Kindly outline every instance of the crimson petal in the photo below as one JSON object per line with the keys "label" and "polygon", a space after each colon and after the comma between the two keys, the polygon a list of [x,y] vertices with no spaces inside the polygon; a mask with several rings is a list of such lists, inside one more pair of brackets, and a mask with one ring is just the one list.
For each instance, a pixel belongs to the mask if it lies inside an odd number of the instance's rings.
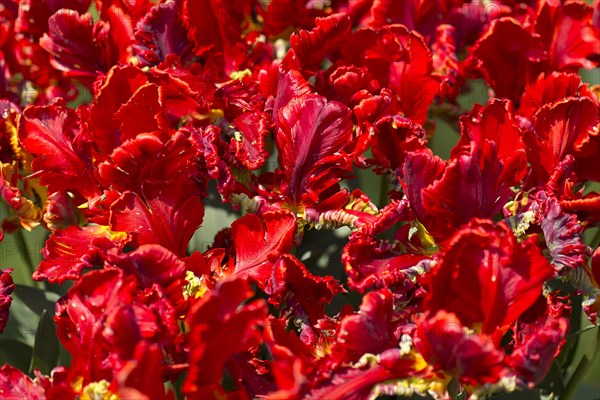
{"label": "crimson petal", "polygon": [[[595,101],[588,97],[576,98],[570,97],[554,103],[545,105],[536,112],[532,119],[535,132],[528,132],[524,137],[528,153],[528,159],[532,164],[538,183],[544,183],[561,160],[568,154],[574,155],[576,159],[576,165],[583,160],[588,160],[592,162],[596,149],[596,144],[600,131],[600,111]],[[582,180],[593,179],[598,179],[598,168],[577,168],[578,178]]]}
{"label": "crimson petal", "polygon": [[536,22],[535,29],[541,36],[549,50],[550,60],[554,68],[575,72],[581,67],[591,69],[598,65],[600,57],[600,30],[592,24],[593,8],[582,2],[556,3],[544,2],[541,6]]}
{"label": "crimson petal", "polygon": [[130,232],[139,245],[146,244],[161,244],[179,256],[185,255],[188,242],[196,230],[201,225],[204,214],[204,209],[201,198],[194,196],[190,196],[186,193],[181,192],[179,188],[165,187],[164,183],[160,182],[154,183],[146,182],[142,189],[144,200],[136,193],[129,191],[124,192],[110,207],[110,226],[117,231]]}
{"label": "crimson petal", "polygon": [[568,97],[585,97],[583,96],[593,97],[586,84],[583,84],[579,75],[572,73],[565,73],[553,72],[552,74],[540,76],[537,81],[526,87],[522,95],[519,106],[519,114],[530,119],[538,109],[547,104],[550,104]]}
{"label": "crimson petal", "polygon": [[52,55],[51,62],[56,68],[72,75],[79,75],[95,77],[98,72],[106,72],[114,65],[121,61],[125,61],[128,55],[125,50],[119,45],[118,38],[113,38],[111,33],[116,31],[110,29],[110,24],[102,21],[94,24],[91,15],[86,13],[80,16],[76,11],[63,9],[57,12],[48,20],[49,28],[49,34],[45,34],[40,40],[40,45]]}
{"label": "crimson petal", "polygon": [[473,385],[497,382],[505,375],[504,355],[486,335],[467,333],[460,321],[454,314],[440,310],[433,315],[422,318],[417,321],[418,326],[416,335],[414,339],[415,346],[425,359],[434,369],[443,371],[450,375],[455,375],[462,384]]}
{"label": "crimson petal", "polygon": [[33,170],[41,174],[40,182],[48,187],[50,193],[63,190],[78,190],[84,197],[94,197],[100,193],[93,177],[91,162],[86,156],[86,150],[81,142],[75,112],[67,108],[65,102],[61,100],[54,104],[42,107],[30,106],[24,110],[19,125],[19,137],[23,145],[28,151],[36,156],[32,163]]}
{"label": "crimson petal", "polygon": [[184,58],[189,55],[193,45],[187,40],[187,31],[184,25],[179,4],[175,1],[168,1],[156,5],[137,23],[134,35],[135,40],[132,45],[134,52],[142,66],[157,65],[162,61],[170,54],[175,54]]}
{"label": "crimson petal", "polygon": [[332,350],[334,353],[338,352],[342,353],[341,362],[356,362],[365,353],[378,354],[388,349],[397,347],[398,341],[395,336],[392,322],[393,312],[393,299],[392,294],[387,288],[367,293],[363,298],[359,313],[347,316],[341,321],[337,336],[335,345]]}
{"label": "crimson petal", "polygon": [[442,310],[455,314],[463,326],[470,327],[481,324],[482,333],[491,335],[503,334],[519,315],[535,302],[542,290],[542,284],[554,275],[552,268],[535,243],[534,237],[520,243],[504,223],[494,225],[491,221],[474,219],[464,228],[460,230],[452,237],[439,262],[433,269],[429,279],[428,293],[423,305],[424,309],[429,310],[433,313]]}
{"label": "crimson petal", "polygon": [[115,114],[121,107],[127,103],[138,89],[148,82],[146,76],[139,68],[132,66],[126,66],[124,67],[115,67],[108,72],[106,79],[98,88],[94,99],[82,118],[86,123],[87,128],[86,133],[94,142],[102,154],[108,155],[121,143],[119,130],[122,122],[115,118]]}
{"label": "crimson petal", "polygon": [[310,31],[304,31],[294,34],[290,37],[290,44],[302,66],[306,68],[318,65],[329,51],[333,49],[347,37],[351,30],[351,20],[347,15],[341,14],[336,14],[325,18],[317,18],[315,21],[315,27]]}
{"label": "crimson petal", "polygon": [[10,399],[46,400],[46,396],[42,387],[35,382],[20,370],[7,364],[0,368],[0,393],[3,398]]}
{"label": "crimson petal", "polygon": [[290,211],[270,211],[263,214],[262,219],[252,214],[247,215],[237,220],[232,224],[231,233],[236,252],[236,258],[235,275],[243,277],[249,277],[255,280],[262,288],[272,273],[273,264],[283,254],[290,250],[296,226],[295,216]]}
{"label": "crimson petal", "polygon": [[452,149],[451,156],[456,156],[464,149],[469,147],[471,141],[475,142],[480,149],[487,153],[495,151],[499,160],[503,164],[502,175],[498,178],[498,182],[502,182],[510,186],[517,185],[525,175],[527,166],[525,146],[521,137],[521,132],[514,117],[514,112],[511,101],[506,100],[492,99],[485,108],[476,104],[469,114],[461,117],[459,123],[461,130],[461,137],[459,143]]}
{"label": "crimson petal", "polygon": [[260,300],[248,302],[253,295],[251,288],[242,278],[220,281],[215,290],[208,293],[195,305],[187,317],[187,321],[190,327],[190,346],[191,350],[189,371],[183,383],[183,392],[188,395],[190,399],[203,399],[212,397],[222,389],[220,383],[226,361],[233,355],[246,350],[259,344],[261,335],[258,327],[266,322],[267,308],[264,301]]}
{"label": "crimson petal", "polygon": [[288,293],[294,293],[299,303],[313,324],[325,317],[324,308],[324,304],[329,303],[335,294],[343,291],[341,285],[332,277],[321,277],[312,275],[300,260],[289,254],[283,254],[279,260],[274,264],[273,273],[271,278],[268,282],[265,292],[270,295],[269,302],[276,304],[285,300]]}
{"label": "crimson petal", "polygon": [[351,111],[344,105],[335,101],[329,102],[322,96],[312,94],[294,99],[279,111],[279,129],[275,139],[279,153],[278,160],[283,172],[285,179],[282,190],[288,197],[298,203],[307,184],[306,178],[312,167],[327,156],[331,156],[343,148],[350,139],[352,128]]}
{"label": "crimson petal", "polygon": [[11,293],[15,290],[15,285],[10,274],[12,273],[13,269],[7,269],[5,270],[0,270],[0,332],[1,334],[4,330],[8,321],[9,315],[9,309],[12,302]]}
{"label": "crimson petal", "polygon": [[67,280],[77,280],[84,269],[102,265],[109,250],[123,248],[127,240],[127,235],[123,233],[114,233],[106,226],[86,226],[82,228],[72,226],[62,230],[55,231],[46,242],[42,252],[44,258],[33,275],[33,279],[38,281],[47,280],[51,283],[61,283]]}
{"label": "crimson petal", "polygon": [[502,18],[492,22],[487,32],[481,36],[475,45],[472,54],[480,63],[481,70],[487,82],[494,90],[496,97],[506,97],[515,102],[519,99],[524,88],[527,84],[532,83],[543,70],[547,56],[539,36],[527,30],[517,21],[511,18]]}
{"label": "crimson petal", "polygon": [[263,166],[268,156],[266,148],[266,138],[269,133],[271,121],[266,113],[258,112],[245,112],[239,116],[233,121],[233,125],[240,133],[240,137],[235,137],[231,143],[235,153],[235,157],[250,170],[258,169]]}

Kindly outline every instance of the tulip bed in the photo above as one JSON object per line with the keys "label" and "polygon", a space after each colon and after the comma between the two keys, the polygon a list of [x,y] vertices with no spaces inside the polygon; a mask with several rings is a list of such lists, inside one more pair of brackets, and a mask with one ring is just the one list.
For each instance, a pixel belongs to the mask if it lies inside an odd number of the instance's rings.
{"label": "tulip bed", "polygon": [[599,399],[600,330],[598,324],[600,292],[600,1],[326,0],[0,0],[0,194],[2,210],[0,296],[0,399],[387,399],[407,397],[445,399]]}

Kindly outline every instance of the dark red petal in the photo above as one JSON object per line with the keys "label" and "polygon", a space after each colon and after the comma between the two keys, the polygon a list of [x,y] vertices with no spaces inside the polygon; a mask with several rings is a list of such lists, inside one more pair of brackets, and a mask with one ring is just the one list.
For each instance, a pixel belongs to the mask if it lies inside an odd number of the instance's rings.
{"label": "dark red petal", "polygon": [[75,10],[61,9],[48,19],[49,33],[40,39],[40,45],[52,55],[51,62],[55,68],[66,72],[71,75],[88,75],[94,78],[98,72],[106,72],[120,61],[125,61],[128,55],[123,49],[119,49],[119,43],[108,32],[112,32],[109,23],[101,21],[94,25],[92,16],[86,13],[80,16]]}
{"label": "dark red petal", "polygon": [[563,200],[560,202],[561,206],[565,211],[575,213],[579,213],[580,217],[582,221],[589,218],[596,221],[600,219],[600,194],[592,192],[586,195],[582,198],[578,198],[571,200]]}
{"label": "dark red petal", "polygon": [[69,369],[63,366],[59,366],[52,369],[50,376],[44,376],[37,370],[34,371],[36,380],[45,392],[46,400],[60,400],[68,398],[74,398],[77,394],[71,385],[71,382],[68,375]]}
{"label": "dark red petal", "polygon": [[228,199],[234,194],[244,193],[249,194],[247,187],[236,180],[234,167],[241,168],[233,156],[230,145],[224,139],[221,132],[221,129],[213,125],[209,125],[206,129],[190,131],[190,138],[197,154],[194,160],[200,176],[196,179],[199,183],[207,177],[214,178],[217,182],[217,187],[223,199]]}
{"label": "dark red petal", "polygon": [[352,65],[348,66],[340,66],[333,71],[329,77],[329,85],[335,92],[335,98],[339,98],[346,104],[354,104],[366,95],[365,90],[370,96],[372,91],[379,89],[378,84],[371,76],[367,68]]}
{"label": "dark red petal", "polygon": [[233,125],[239,132],[239,137],[236,136],[231,143],[235,153],[235,157],[250,170],[258,169],[263,166],[268,156],[265,140],[268,135],[271,123],[270,119],[266,113],[258,112],[245,112],[239,116],[233,121]]}
{"label": "dark red petal", "polygon": [[263,32],[267,35],[272,36],[277,36],[281,34],[285,34],[284,30],[294,27],[302,29],[310,29],[314,26],[314,22],[317,17],[326,17],[326,11],[320,4],[312,3],[306,0],[271,0],[265,8],[259,7],[258,11],[264,22]]}
{"label": "dark red petal", "polygon": [[55,317],[59,339],[73,356],[70,374],[72,381],[83,378],[83,385],[103,379],[111,381],[135,356],[135,345],[144,340],[159,344],[165,352],[165,358],[172,360],[175,355],[174,349],[180,333],[179,317],[180,315],[169,302],[164,291],[156,284],[149,288],[142,288],[133,274],[125,273],[117,268],[108,267],[107,269],[89,272],[79,279],[66,296],[58,302]]}
{"label": "dark red petal", "polygon": [[326,157],[315,163],[305,178],[306,185],[305,190],[301,197],[301,202],[307,206],[313,206],[320,211],[324,211],[330,209],[337,210],[348,201],[349,191],[340,188],[338,181],[353,177],[352,161],[349,155],[342,153]]}
{"label": "dark red petal", "polygon": [[255,111],[262,106],[263,99],[260,93],[260,87],[253,77],[248,75],[245,75],[238,79],[232,79],[217,85],[218,88],[215,94],[215,98],[219,101],[222,106],[227,114],[230,112],[236,115],[241,112],[248,111]]}
{"label": "dark red petal", "polygon": [[86,135],[93,140],[100,152],[108,156],[121,142],[119,130],[122,122],[114,118],[115,113],[125,104],[129,101],[138,88],[149,82],[144,73],[136,67],[132,66],[126,66],[124,67],[116,67],[110,70],[105,81],[98,89],[96,95],[89,108],[88,114],[83,118],[87,123]]}
{"label": "dark red petal", "polygon": [[386,289],[367,293],[363,298],[359,313],[345,317],[341,322],[332,352],[340,352],[340,362],[356,362],[365,353],[378,354],[388,349],[398,347],[398,341],[394,335],[394,328],[392,323],[393,311],[393,300],[392,293]]}
{"label": "dark red petal", "polygon": [[188,315],[186,320],[190,327],[190,365],[188,373],[183,384],[183,392],[195,400],[213,396],[215,390],[219,388],[225,363],[232,355],[246,350],[259,344],[261,336],[259,326],[266,322],[267,308],[263,300],[247,302],[253,295],[253,291],[243,278],[225,280],[219,283],[214,291],[209,292],[196,304]]}
{"label": "dark red petal", "polygon": [[36,156],[32,163],[33,169],[41,174],[40,182],[48,187],[50,193],[65,190],[77,190],[85,197],[94,197],[100,193],[92,174],[92,169],[90,161],[86,156],[86,152],[79,141],[76,115],[62,100],[57,103],[43,107],[31,106],[24,110],[19,125],[19,137],[24,147],[31,153]]}
{"label": "dark red petal", "polygon": [[342,257],[349,279],[349,287],[363,291],[375,287],[394,287],[399,290],[409,289],[413,286],[409,279],[404,278],[404,273],[424,259],[425,257],[419,254],[402,253],[399,248],[393,245],[365,235],[353,235],[348,243],[344,248]]}
{"label": "dark red petal", "polygon": [[539,108],[547,104],[551,104],[557,101],[562,100],[568,97],[574,97],[587,96],[592,97],[590,92],[586,85],[582,84],[581,77],[573,73],[564,73],[554,72],[549,75],[542,75],[533,83],[525,88],[521,98],[518,111],[520,115],[531,118]]}
{"label": "dark red petal", "polygon": [[4,330],[8,321],[9,315],[9,309],[11,305],[12,301],[11,294],[15,289],[15,285],[10,274],[14,271],[11,269],[4,270],[0,270],[0,332],[1,334]]}
{"label": "dark red petal", "polygon": [[103,2],[101,5],[103,8],[101,11],[104,12],[104,8],[110,5],[110,10],[117,10],[122,13],[121,17],[134,26],[136,22],[140,19],[149,11],[153,4],[144,0],[133,0],[129,1],[119,0],[112,0],[107,2]]}
{"label": "dark red petal", "polygon": [[117,376],[119,384],[118,394],[120,398],[127,399],[135,399],[140,400],[146,398],[146,399],[167,400],[173,400],[173,393],[165,394],[165,388],[162,375],[163,365],[163,355],[162,350],[157,344],[150,344],[145,341],[140,341],[135,345],[134,356],[132,360],[128,362]]}
{"label": "dark red petal", "polygon": [[462,151],[469,148],[471,142],[475,142],[479,148],[486,152],[491,152],[495,151],[499,160],[503,164],[502,174],[497,180],[509,186],[517,185],[526,174],[527,163],[524,144],[521,137],[521,132],[514,118],[514,112],[511,102],[507,100],[492,99],[485,108],[476,104],[468,115],[460,117],[459,123],[461,130],[461,137],[459,143],[452,149],[451,156],[455,157]]}
{"label": "dark red petal", "polygon": [[15,30],[20,33],[24,33],[39,38],[44,33],[48,31],[49,21],[52,15],[61,9],[73,10],[80,14],[84,13],[90,8],[91,0],[68,0],[59,2],[55,2],[40,0],[32,0],[26,6],[18,7],[18,20],[16,22]]}
{"label": "dark red petal", "polygon": [[546,323],[546,325],[538,328],[511,354],[511,362],[512,366],[527,382],[538,383],[545,377],[553,362],[558,355],[562,346],[562,343],[568,331],[568,319],[562,318],[555,321]]}
{"label": "dark red petal", "polygon": [[141,134],[133,139],[127,141],[113,151],[110,155],[110,159],[99,164],[97,170],[99,181],[107,187],[114,187],[116,190],[123,191],[129,190],[140,191],[142,182],[147,179],[154,164],[161,154],[164,144],[159,138],[151,134]]}
{"label": "dark red petal", "polygon": [[503,207],[513,194],[507,181],[501,181],[503,169],[497,157],[496,149],[493,144],[486,149],[480,150],[472,142],[470,151],[462,153],[451,159],[441,178],[422,190],[422,203],[429,221],[423,221],[428,231],[435,237],[444,238],[474,217],[491,218],[501,211]]}
{"label": "dark red petal", "polygon": [[390,349],[379,355],[380,364],[371,365],[366,367],[345,367],[335,370],[327,380],[321,382],[304,398],[315,400],[321,399],[336,400],[360,400],[368,398],[374,386],[380,383],[411,377],[419,372],[416,367],[414,358],[408,357],[402,357],[400,353],[399,349]]}
{"label": "dark red petal", "polygon": [[[594,154],[596,145],[593,141],[599,134],[600,115],[597,104],[589,97],[575,98],[571,97],[551,104],[546,105],[539,109],[533,117],[534,132],[527,132],[524,137],[528,152],[528,160],[533,164],[534,172],[538,175],[538,183],[544,183],[561,160],[568,154],[572,154],[578,159],[585,158]],[[593,170],[583,170],[579,179],[585,180],[588,176],[592,177],[597,173]]]}
{"label": "dark red petal", "polygon": [[61,74],[51,65],[50,58],[50,54],[41,47],[37,38],[29,36],[24,36],[14,42],[14,51],[15,63],[18,63],[18,68],[22,71],[24,78],[30,80],[36,84],[45,87],[51,85],[57,80],[61,78]]}
{"label": "dark red petal", "polygon": [[294,34],[290,37],[290,44],[303,68],[310,67],[319,66],[325,56],[348,36],[351,30],[351,22],[349,17],[344,14],[336,14],[323,18],[319,18],[315,19],[315,27],[310,31],[303,30],[298,33]]}
{"label": "dark red petal", "polygon": [[[593,153],[586,157],[577,160],[576,167],[576,173],[578,177],[583,181],[587,180],[599,182],[600,180],[600,170],[597,166],[597,161],[600,156],[600,135],[592,136],[591,137],[592,146],[597,150]],[[600,133],[600,128],[595,131]]]}
{"label": "dark red petal", "polygon": [[293,100],[279,111],[279,129],[275,139],[279,153],[278,160],[284,174],[285,180],[282,190],[289,198],[298,202],[307,184],[306,177],[315,164],[326,157],[332,155],[342,149],[350,139],[352,128],[351,111],[341,103],[328,101],[319,95],[307,95]]}
{"label": "dark red petal", "polygon": [[403,188],[412,208],[421,222],[428,227],[433,225],[433,218],[427,214],[423,205],[423,190],[441,178],[447,165],[445,161],[435,155],[428,149],[417,152],[411,152],[406,155],[406,159],[402,169],[398,173],[402,178]]}
{"label": "dark red petal", "polygon": [[117,266],[127,273],[135,275],[140,285],[149,288],[156,284],[163,288],[171,304],[181,312],[184,312],[185,302],[182,289],[185,284],[186,268],[186,264],[173,253],[160,245],[150,244],[141,246],[135,250],[124,254],[112,255],[108,257],[108,264]]}
{"label": "dark red petal", "polygon": [[153,134],[139,134],[133,139],[127,141],[113,151],[108,160],[99,164],[97,170],[98,180],[106,186],[122,192],[129,190],[139,193],[143,191],[142,187],[145,181],[162,182],[166,186],[181,184],[191,194],[202,194],[203,188],[200,183],[203,179],[193,180],[194,172],[190,171],[189,167],[195,155],[195,150],[186,137],[187,132],[179,131],[172,135],[170,139],[164,142]]}
{"label": "dark red petal", "polygon": [[296,218],[290,211],[270,211],[263,214],[262,219],[255,215],[249,214],[237,220],[232,224],[231,231],[236,253],[235,275],[243,277],[249,277],[255,280],[261,287],[266,284],[267,280],[272,274],[273,263],[283,254],[290,250],[296,227]]}
{"label": "dark red petal", "polygon": [[437,26],[436,41],[432,45],[432,59],[435,72],[443,78],[440,88],[440,95],[445,98],[454,101],[460,92],[460,73],[458,63],[458,59],[455,42],[456,30],[454,26],[445,24]]}
{"label": "dark red petal", "polygon": [[456,376],[461,383],[469,385],[475,385],[499,381],[506,373],[504,363],[504,353],[496,347],[490,337],[485,335],[468,333],[460,321],[454,314],[441,310],[433,314],[417,320],[417,332],[414,340],[415,346],[425,359],[434,369],[443,371],[449,375]]}
{"label": "dark red petal", "polygon": [[371,71],[371,75],[378,78],[385,85],[394,91],[400,98],[400,106],[404,115],[419,124],[424,124],[427,119],[427,115],[430,104],[438,92],[440,84],[439,77],[433,75],[432,55],[422,36],[400,25],[394,25],[383,29],[377,34],[377,43],[367,50],[364,55],[366,59],[364,63]]}
{"label": "dark red petal", "polygon": [[171,54],[161,63],[150,71],[151,75],[150,79],[161,86],[162,95],[161,100],[167,109],[169,114],[179,118],[190,114],[194,112],[200,113],[209,112],[210,103],[214,100],[214,94],[217,89],[215,83],[203,76],[200,76],[200,72],[192,68],[188,69],[181,65],[181,61],[176,55]]}
{"label": "dark red petal", "polygon": [[600,287],[600,247],[598,247],[594,252],[591,258],[591,268],[592,274],[597,286]]}
{"label": "dark red petal", "polygon": [[162,371],[164,366],[162,349],[157,344],[150,344],[145,341],[141,341],[135,344],[134,358],[127,363],[117,377],[119,384],[118,394],[120,398],[142,400],[144,395],[148,400],[152,399],[161,400],[172,400],[174,397],[172,391],[165,395],[165,387],[163,381]]}
{"label": "dark red petal", "polygon": [[[514,327],[514,349],[510,355],[508,360],[512,368],[516,370],[519,376],[529,384],[537,384],[542,380],[549,370],[552,363],[558,355],[562,346],[566,340],[566,336],[569,330],[569,323],[568,314],[564,316],[558,315],[553,311],[553,293],[546,300],[542,295],[530,309],[526,311]],[[560,308],[565,306],[561,304],[556,304]]]}
{"label": "dark red petal", "polygon": [[110,224],[113,230],[130,232],[138,244],[160,244],[180,256],[185,255],[188,242],[196,230],[202,223],[204,212],[202,201],[199,197],[183,193],[180,188],[167,187],[161,182],[154,183],[146,182],[142,189],[144,200],[135,193],[128,191],[123,193],[110,207]]}
{"label": "dark red petal", "polygon": [[121,106],[114,115],[114,119],[121,122],[120,130],[121,130],[120,140],[124,142],[128,139],[135,138],[138,134],[145,133],[151,133],[163,130],[167,130],[170,126],[166,113],[166,110],[160,101],[161,93],[160,89],[156,84],[148,83],[138,88],[127,102]]}
{"label": "dark red petal", "polygon": [[545,43],[550,49],[550,60],[554,68],[560,70],[569,70],[575,72],[581,67],[591,69],[598,65],[598,61],[600,57],[600,36],[599,29],[592,24],[593,8],[582,2],[571,2],[567,4],[555,3],[542,3],[536,23],[536,30],[542,37]]}
{"label": "dark red petal", "polygon": [[189,36],[200,55],[210,50],[208,57],[223,58],[225,71],[227,75],[241,68],[241,62],[245,57],[246,50],[245,43],[242,39],[244,35],[244,30],[248,28],[254,6],[250,0],[209,0],[205,2],[199,2],[192,0],[185,0],[183,4],[183,20],[189,32]]}
{"label": "dark red petal", "polygon": [[[274,123],[278,126],[280,110],[295,98],[300,98],[313,92],[310,86],[299,70],[300,68],[295,54],[292,50],[289,51],[279,67],[279,71],[276,91],[275,102],[273,106],[273,115]],[[295,64],[293,67],[287,64]]]}
{"label": "dark red petal", "polygon": [[44,258],[33,275],[33,279],[40,281],[47,280],[51,283],[61,283],[67,280],[77,280],[84,269],[102,265],[109,250],[115,248],[122,249],[127,241],[127,235],[121,232],[117,233],[111,232],[109,227],[92,225],[81,228],[72,226],[65,229],[55,231],[46,242],[42,252]]}
{"label": "dark red petal", "polygon": [[123,273],[116,269],[89,272],[81,277],[73,287],[69,290],[68,295],[58,302],[55,317],[57,328],[57,334],[64,347],[74,356],[71,363],[70,375],[74,378],[82,376],[85,384],[103,379],[110,379],[113,373],[110,363],[104,362],[109,352],[104,341],[101,337],[107,313],[111,313],[122,305],[132,303],[136,287],[135,278],[123,279]]}
{"label": "dark red petal", "polygon": [[487,82],[494,90],[496,97],[507,97],[514,102],[518,101],[525,86],[530,83],[534,82],[540,72],[543,72],[544,62],[547,56],[545,52],[540,38],[527,30],[518,22],[511,18],[502,18],[492,22],[490,28],[475,44],[472,54],[480,63],[481,70]]}
{"label": "dark red petal", "polygon": [[395,24],[401,24],[413,27],[413,18],[415,14],[417,6],[416,3],[410,3],[404,4],[400,7],[392,0],[374,0],[366,3],[370,3],[369,11],[361,22],[361,26],[367,26],[375,28],[380,28],[386,25]]}
{"label": "dark red petal", "polygon": [[504,334],[511,323],[535,301],[542,291],[542,284],[553,276],[553,271],[545,257],[541,253],[533,238],[519,244],[510,229],[503,223],[496,225],[486,220],[473,220],[468,226],[460,230],[451,238],[438,263],[434,268],[430,276],[428,291],[423,307],[433,313],[442,310],[455,314],[464,326],[469,328],[482,323],[482,333],[495,335],[498,330]]}
{"label": "dark red petal", "polygon": [[[157,4],[137,23],[134,35],[135,39],[132,46],[141,66],[156,65],[163,61],[170,54],[176,54],[183,58],[187,56],[191,50],[192,45],[187,38],[187,31],[184,25],[179,4],[173,0],[168,2]],[[199,14],[205,14],[205,12],[200,11]]]}
{"label": "dark red petal", "polygon": [[272,400],[298,400],[302,399],[307,385],[305,384],[307,380],[306,374],[310,368],[308,364],[298,357],[298,353],[292,351],[286,347],[275,345],[269,349],[273,357],[272,366],[272,373],[278,390],[270,393],[265,397]]}
{"label": "dark red petal", "polygon": [[158,333],[159,328],[156,316],[147,309],[137,305],[127,304],[120,304],[114,308],[107,310],[103,325],[102,337],[111,348],[111,352],[110,356],[115,366],[119,369],[124,361],[133,358],[133,352],[135,348],[135,344],[145,339],[157,339],[153,336]]}
{"label": "dark red petal", "polygon": [[293,293],[296,297],[298,302],[313,324],[325,317],[324,309],[324,305],[330,302],[335,294],[343,291],[341,285],[331,276],[325,277],[321,277],[311,274],[305,266],[296,258],[289,254],[283,254],[279,260],[274,264],[272,275],[268,282],[265,292],[270,295],[269,302],[275,304],[285,301],[289,301],[289,293]]}
{"label": "dark red petal", "polygon": [[424,149],[426,147],[425,132],[422,127],[408,119],[398,116],[386,116],[378,120],[375,124],[373,131],[374,134],[371,140],[371,149],[377,166],[383,170],[395,171],[403,165],[407,153]]}

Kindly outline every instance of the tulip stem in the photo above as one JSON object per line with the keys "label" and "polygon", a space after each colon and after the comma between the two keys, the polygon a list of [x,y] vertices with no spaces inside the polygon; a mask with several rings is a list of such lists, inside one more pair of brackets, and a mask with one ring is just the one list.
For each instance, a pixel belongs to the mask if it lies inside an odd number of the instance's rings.
{"label": "tulip stem", "polygon": [[380,209],[384,207],[387,203],[387,197],[389,190],[389,178],[387,174],[384,174],[380,176],[381,181],[380,182],[379,204],[378,205]]}

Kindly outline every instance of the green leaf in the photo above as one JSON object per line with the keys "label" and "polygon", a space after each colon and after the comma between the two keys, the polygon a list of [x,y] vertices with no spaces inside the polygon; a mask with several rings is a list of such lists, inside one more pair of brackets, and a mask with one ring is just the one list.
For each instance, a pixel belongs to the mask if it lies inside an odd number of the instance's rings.
{"label": "green leaf", "polygon": [[56,333],[56,328],[51,314],[46,309],[42,313],[35,336],[35,340],[29,370],[29,374],[33,373],[34,369],[38,369],[44,374],[49,374],[52,368],[56,366],[59,356],[59,342]]}
{"label": "green leaf", "polygon": [[562,373],[561,366],[555,358],[552,363],[550,369],[543,382],[538,385],[539,388],[546,389],[550,392],[559,395],[564,391],[564,378]]}
{"label": "green leaf", "polygon": [[491,396],[491,399],[496,400],[549,400],[553,398],[553,394],[546,393],[542,390],[538,389],[529,390],[517,391],[509,393],[504,393]]}
{"label": "green leaf", "polygon": [[459,395],[461,391],[460,386],[460,384],[456,378],[452,378],[448,384],[447,387],[447,391],[449,395],[452,400],[457,400]]}
{"label": "green leaf", "polygon": [[32,348],[18,340],[10,338],[4,338],[4,332],[0,341],[0,365],[9,364],[19,369],[27,374],[32,354]]}
{"label": "green leaf", "polygon": [[12,233],[12,237],[21,257],[21,261],[28,267],[31,275],[35,269],[35,267],[31,258],[27,244],[23,235],[22,228]]}
{"label": "green leaf", "polygon": [[57,294],[49,291],[44,291],[36,288],[23,285],[16,285],[16,288],[12,295],[16,296],[21,301],[33,312],[39,317],[40,317],[45,310],[49,310],[54,313],[56,301],[60,298]]}
{"label": "green leaf", "polygon": [[213,245],[215,235],[220,231],[231,226],[232,222],[238,219],[240,215],[233,212],[229,206],[225,206],[221,201],[220,196],[216,188],[216,183],[211,182],[207,190],[208,195],[204,202],[205,210],[204,220],[200,228],[195,232],[188,245],[188,253],[190,254],[195,251],[205,252],[209,246]]}
{"label": "green leaf", "polygon": [[574,398],[577,390],[586,376],[591,367],[595,365],[600,354],[600,330],[598,330],[596,334],[595,339],[591,344],[586,352],[582,357],[565,388],[562,398],[569,399]]}
{"label": "green leaf", "polygon": [[37,324],[39,320],[39,316],[23,303],[18,296],[13,296],[13,300],[10,309],[9,319],[5,330],[2,334],[3,337],[18,341],[32,347],[35,341],[35,333],[37,329]]}
{"label": "green leaf", "polygon": [[[5,363],[9,363],[27,373],[31,367],[33,350],[37,342],[38,352],[43,351],[42,347],[53,345],[52,337],[46,333],[48,321],[52,323],[52,317],[58,296],[53,293],[18,284],[13,294],[13,299],[10,309],[9,318],[4,331],[0,336],[0,359]],[[40,316],[46,315],[44,321],[40,321]],[[45,342],[39,341],[38,337],[42,337]],[[58,344],[53,330],[54,340]]]}

